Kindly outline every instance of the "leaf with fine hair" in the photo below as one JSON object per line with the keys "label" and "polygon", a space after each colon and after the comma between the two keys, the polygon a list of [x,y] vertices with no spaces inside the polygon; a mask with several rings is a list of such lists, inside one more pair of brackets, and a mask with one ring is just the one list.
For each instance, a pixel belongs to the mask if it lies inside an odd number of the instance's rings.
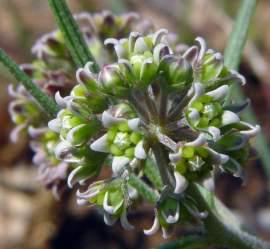
{"label": "leaf with fine hair", "polygon": [[43,92],[40,89],[37,85],[32,82],[32,81],[19,67],[1,48],[0,50],[0,60],[3,64],[8,70],[15,78],[18,82],[22,83],[28,92],[35,98],[38,103],[48,115],[48,116],[53,117],[56,115],[59,109],[56,103],[48,96]]}
{"label": "leaf with fine hair", "polygon": [[83,67],[87,62],[92,61],[93,63],[93,69],[97,72],[99,71],[99,67],[95,59],[91,53],[79,29],[78,25],[74,19],[67,5],[65,0],[48,0],[50,6],[55,18],[60,30],[63,35],[68,48],[74,62],[78,67]]}
{"label": "leaf with fine hair", "polygon": [[[238,69],[241,57],[246,41],[251,20],[256,8],[256,0],[243,0],[240,8],[238,14],[233,30],[229,38],[228,44],[225,50],[225,64],[228,68],[233,69]],[[262,132],[257,135],[256,140],[255,146],[258,152],[263,165],[269,180],[270,178],[270,163],[269,165],[270,157],[270,153],[268,143],[265,137]],[[243,113],[243,118],[247,121],[254,124],[258,123],[254,111],[249,105]],[[230,93],[233,96],[241,102],[245,102],[245,97],[241,89],[237,84],[231,87]],[[230,103],[230,94],[225,102]]]}

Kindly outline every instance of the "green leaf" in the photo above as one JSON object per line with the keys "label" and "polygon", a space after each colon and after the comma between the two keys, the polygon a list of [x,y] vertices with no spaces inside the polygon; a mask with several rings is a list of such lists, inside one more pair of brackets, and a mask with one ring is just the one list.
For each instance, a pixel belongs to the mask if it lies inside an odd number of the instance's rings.
{"label": "green leaf", "polygon": [[228,44],[225,50],[225,58],[224,56],[225,64],[226,66],[231,69],[237,69],[239,65],[241,57],[246,41],[251,20],[256,8],[256,0],[242,0],[242,3],[240,8],[238,14],[236,21],[230,36]]}
{"label": "green leaf", "polygon": [[61,30],[70,53],[73,59],[75,64],[79,67],[83,67],[86,63],[90,61],[94,62],[93,69],[97,72],[99,71],[99,67],[89,49],[79,29],[78,25],[74,19],[67,5],[65,0],[48,0],[49,4],[57,22],[60,30]]}
{"label": "green leaf", "polygon": [[[228,68],[233,69],[237,69],[239,65],[241,57],[242,52],[247,38],[249,26],[256,7],[256,0],[243,0],[232,32],[227,46],[225,50],[225,64]],[[261,160],[269,180],[270,178],[270,154],[268,142],[265,135],[262,132],[257,135],[255,145],[256,148],[259,153],[259,156]],[[251,106],[248,106],[246,110],[243,113],[243,119],[250,123],[254,124],[258,123],[256,116]],[[235,100],[236,99],[240,102],[244,102],[246,98],[237,84],[231,87],[230,92]],[[226,99],[226,103],[230,103],[230,96]]]}
{"label": "green leaf", "polygon": [[32,81],[19,67],[1,48],[0,50],[0,60],[3,64],[14,77],[18,82],[22,83],[28,92],[35,98],[38,103],[50,117],[55,117],[59,109],[56,103],[48,96],[43,92],[40,89],[37,85],[32,82]]}
{"label": "green leaf", "polygon": [[152,158],[148,158],[145,163],[144,172],[147,177],[151,182],[153,185],[159,189],[162,189],[163,186],[161,177],[159,173],[158,169],[155,164]]}
{"label": "green leaf", "polygon": [[139,193],[141,195],[147,200],[152,203],[156,203],[158,199],[158,197],[156,193],[155,193],[153,189],[152,189],[145,183],[139,178],[136,176],[132,174],[133,175],[130,175],[128,183],[136,189]]}

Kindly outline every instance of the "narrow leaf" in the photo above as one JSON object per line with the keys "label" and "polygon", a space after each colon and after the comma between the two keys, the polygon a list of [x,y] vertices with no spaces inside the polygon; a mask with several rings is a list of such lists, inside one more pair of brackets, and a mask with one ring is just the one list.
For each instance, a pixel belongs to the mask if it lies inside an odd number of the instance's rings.
{"label": "narrow leaf", "polygon": [[74,19],[67,5],[65,0],[48,0],[49,4],[54,15],[60,30],[61,30],[70,53],[73,59],[75,64],[79,67],[83,67],[86,63],[90,61],[94,62],[93,69],[97,72],[99,71],[99,67],[89,49],[79,29],[78,25]]}
{"label": "narrow leaf", "polygon": [[58,111],[58,107],[56,103],[48,96],[43,92],[40,89],[37,85],[32,82],[32,81],[19,67],[1,48],[0,51],[0,60],[3,64],[8,70],[15,78],[18,82],[22,83],[27,90],[36,100],[39,104],[49,116],[54,117]]}
{"label": "narrow leaf", "polygon": [[[225,65],[231,69],[238,69],[241,57],[245,43],[247,38],[249,26],[256,7],[256,0],[243,0],[238,15],[237,19],[234,26],[227,46],[225,50]],[[257,135],[255,145],[256,148],[259,153],[259,156],[261,160],[268,177],[270,180],[270,155],[269,146],[265,135],[262,132]],[[248,106],[246,110],[243,113],[243,119],[253,124],[258,123],[256,116],[251,106]],[[239,86],[235,85],[231,87],[230,92],[232,96],[240,102],[242,102],[246,99]],[[228,104],[230,100],[230,95],[227,99]]]}
{"label": "narrow leaf", "polygon": [[225,50],[225,58],[224,58],[226,66],[232,69],[237,69],[239,65],[241,57],[246,41],[251,20],[256,8],[256,0],[242,0],[242,3],[240,8],[238,14],[233,30],[230,35],[228,44]]}

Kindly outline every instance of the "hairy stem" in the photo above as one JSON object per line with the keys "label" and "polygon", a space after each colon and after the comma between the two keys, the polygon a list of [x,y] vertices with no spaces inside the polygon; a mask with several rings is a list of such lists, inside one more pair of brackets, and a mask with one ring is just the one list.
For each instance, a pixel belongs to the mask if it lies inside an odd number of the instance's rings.
{"label": "hairy stem", "polygon": [[[223,206],[217,207],[216,205],[217,201],[212,193],[208,192],[198,185],[194,184],[191,184],[187,191],[190,196],[195,199],[198,204],[200,209],[208,212],[208,215],[206,219],[204,219],[204,224],[206,229],[206,233],[209,239],[209,242],[214,245],[223,246],[227,247],[231,249],[269,249],[270,245],[267,244],[254,236],[249,234],[241,229],[240,226],[235,225],[231,222],[230,218],[231,214],[223,218],[224,214]],[[230,212],[227,210],[226,208],[226,212]]]}
{"label": "hairy stem", "polygon": [[50,117],[54,117],[57,113],[59,109],[57,105],[53,100],[53,99],[48,96],[43,92],[40,89],[36,84],[34,84],[27,74],[25,74],[13,60],[1,49],[0,50],[0,60],[3,64],[8,70],[15,78],[18,82],[22,83],[23,85],[30,94],[34,97],[37,102],[43,109]]}
{"label": "hairy stem", "polygon": [[78,25],[74,19],[67,5],[65,0],[48,0],[50,6],[59,27],[64,37],[67,46],[74,62],[78,67],[83,67],[87,62],[92,61],[93,63],[93,69],[97,72],[99,71],[99,67],[89,49],[81,33]]}

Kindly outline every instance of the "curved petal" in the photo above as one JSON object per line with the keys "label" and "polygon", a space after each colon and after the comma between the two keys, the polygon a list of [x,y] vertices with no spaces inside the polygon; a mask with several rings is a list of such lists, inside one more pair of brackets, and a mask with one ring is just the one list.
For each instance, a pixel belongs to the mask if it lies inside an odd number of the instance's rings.
{"label": "curved petal", "polygon": [[102,123],[105,128],[108,128],[112,126],[121,122],[126,121],[126,119],[122,118],[117,118],[111,115],[108,111],[104,111],[102,115]]}
{"label": "curved petal", "polygon": [[174,172],[175,182],[175,186],[174,193],[176,194],[180,194],[184,192],[188,185],[188,183],[185,177],[180,174],[179,172],[175,171]]}
{"label": "curved petal", "polygon": [[107,140],[107,135],[108,137],[107,133],[105,134],[101,137],[94,141],[90,146],[90,148],[94,151],[108,153],[109,151]]}
{"label": "curved petal", "polygon": [[189,104],[189,106],[199,97],[204,93],[204,88],[202,84],[198,82],[196,82],[193,84],[192,93],[193,91],[193,96],[190,101]]}
{"label": "curved petal", "polygon": [[210,154],[215,163],[223,164],[227,162],[229,160],[229,156],[221,153],[219,153],[208,147],[206,147],[207,150]]}
{"label": "curved petal", "polygon": [[234,123],[238,123],[240,120],[239,116],[233,112],[226,110],[225,110],[222,115],[222,126],[228,125]]}
{"label": "curved petal", "polygon": [[19,136],[22,130],[24,130],[27,126],[27,124],[22,124],[17,126],[11,131],[10,136],[10,140],[14,143],[18,142]]}
{"label": "curved petal", "polygon": [[152,227],[150,229],[144,230],[144,234],[147,235],[152,235],[154,234],[159,230],[160,226],[159,221],[157,215],[155,215],[155,217]]}
{"label": "curved petal", "polygon": [[257,125],[253,126],[245,122],[240,122],[243,123],[249,127],[251,129],[249,130],[244,130],[240,131],[241,134],[246,135],[250,138],[250,137],[254,137],[255,136],[260,132],[261,128],[259,125]]}
{"label": "curved petal", "polygon": [[123,228],[129,231],[134,229],[134,226],[131,224],[129,222],[127,218],[127,214],[126,211],[123,211],[120,218],[120,221]]}
{"label": "curved petal", "polygon": [[168,224],[176,224],[174,223],[178,222],[180,215],[180,206],[178,202],[177,205],[176,210],[174,215],[168,215],[167,217],[164,211],[162,211],[162,215],[164,219],[165,219]]}
{"label": "curved petal", "polygon": [[160,42],[162,38],[168,34],[168,30],[166,29],[161,29],[157,31],[153,34],[153,44],[156,45]]}
{"label": "curved petal", "polygon": [[203,134],[199,134],[199,136],[193,141],[186,143],[185,142],[185,146],[199,146],[203,145],[206,141],[205,135]]}
{"label": "curved petal", "polygon": [[195,40],[199,43],[200,47],[199,54],[197,58],[198,62],[200,62],[203,58],[206,52],[207,48],[207,46],[205,40],[201,37],[197,37]]}
{"label": "curved petal", "polygon": [[113,158],[112,165],[112,170],[114,174],[114,175],[118,175],[124,172],[123,171],[123,170],[126,165],[130,162],[130,159],[128,157],[122,156],[116,156]]}
{"label": "curved petal", "polygon": [[77,180],[75,177],[77,173],[81,170],[82,166],[80,166],[76,168],[72,171],[71,172],[68,177],[67,182],[67,184],[69,188],[73,188],[74,184],[78,181]]}
{"label": "curved petal", "polygon": [[221,136],[220,133],[220,129],[213,126],[210,126],[207,130],[211,135],[214,141],[217,141],[220,137]]}
{"label": "curved petal", "polygon": [[117,219],[109,214],[105,212],[104,215],[104,220],[105,224],[110,226],[114,225]]}
{"label": "curved petal", "polygon": [[139,118],[136,118],[128,120],[128,124],[129,128],[133,130],[133,131],[137,131],[139,130],[140,120]]}
{"label": "curved petal", "polygon": [[229,90],[229,86],[228,85],[224,85],[212,91],[206,93],[206,95],[211,96],[214,100],[218,100],[219,101],[224,100],[224,99],[227,95]]}
{"label": "curved petal", "polygon": [[55,118],[48,122],[48,125],[49,129],[50,129],[55,132],[59,133],[61,129],[61,121],[57,118]]}
{"label": "curved petal", "polygon": [[135,152],[134,153],[136,158],[143,160],[147,158],[147,156],[146,152],[144,148],[144,143],[142,139],[136,146],[135,148]]}

